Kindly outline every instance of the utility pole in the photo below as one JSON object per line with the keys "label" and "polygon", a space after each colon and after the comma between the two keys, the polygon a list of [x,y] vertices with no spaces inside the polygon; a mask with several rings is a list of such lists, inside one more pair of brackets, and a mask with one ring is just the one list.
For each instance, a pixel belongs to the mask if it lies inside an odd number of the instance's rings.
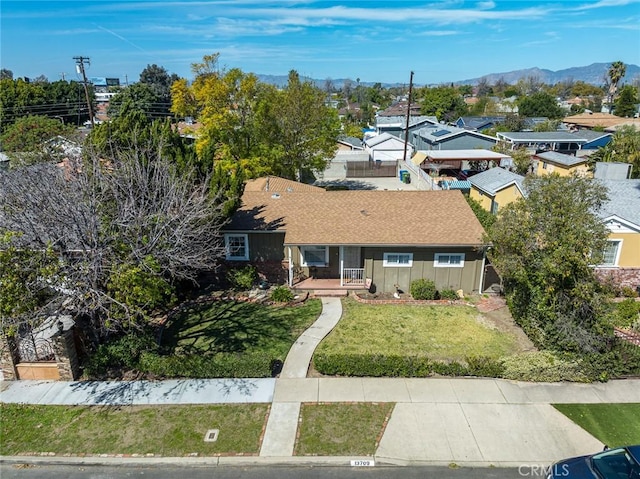
{"label": "utility pole", "polygon": [[60,73],[62,81],[65,81],[65,74],[66,76],[65,72],[62,72]]}
{"label": "utility pole", "polygon": [[410,112],[411,110],[411,98],[412,94],[413,78],[414,72],[411,70],[410,75],[409,92],[408,99],[406,119],[406,125],[404,145],[404,150],[403,159],[406,163],[407,159],[407,153],[409,133]]}
{"label": "utility pole", "polygon": [[93,113],[90,99],[89,95],[88,84],[86,76],[85,67],[85,63],[90,66],[90,59],[87,57],[80,56],[72,58],[76,61],[76,70],[78,74],[82,74],[85,95],[89,113],[89,117],[91,122],[92,127],[95,126]]}

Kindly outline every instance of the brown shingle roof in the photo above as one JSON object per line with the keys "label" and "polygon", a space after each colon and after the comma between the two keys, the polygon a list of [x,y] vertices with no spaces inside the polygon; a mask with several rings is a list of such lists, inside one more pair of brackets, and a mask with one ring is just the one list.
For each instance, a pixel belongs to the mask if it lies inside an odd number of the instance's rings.
{"label": "brown shingle roof", "polygon": [[245,185],[245,191],[250,192],[266,191],[274,193],[295,192],[299,193],[304,192],[325,192],[323,188],[275,176],[269,176],[250,180],[247,181]]}
{"label": "brown shingle roof", "polygon": [[227,229],[239,231],[285,231],[285,244],[300,245],[426,245],[482,245],[483,229],[460,191],[333,191],[318,194],[273,193],[244,191],[243,205],[235,215]]}
{"label": "brown shingle roof", "polygon": [[627,119],[603,112],[595,112],[593,113],[582,113],[566,117],[563,121],[565,123],[590,128],[599,126],[604,127],[610,127],[629,120]]}

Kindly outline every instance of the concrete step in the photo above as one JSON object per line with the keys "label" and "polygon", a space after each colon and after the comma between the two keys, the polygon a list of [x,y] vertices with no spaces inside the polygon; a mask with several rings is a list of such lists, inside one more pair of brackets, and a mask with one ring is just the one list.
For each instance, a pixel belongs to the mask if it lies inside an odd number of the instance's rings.
{"label": "concrete step", "polygon": [[313,294],[314,297],[346,297],[348,294],[348,290],[314,290],[312,294]]}

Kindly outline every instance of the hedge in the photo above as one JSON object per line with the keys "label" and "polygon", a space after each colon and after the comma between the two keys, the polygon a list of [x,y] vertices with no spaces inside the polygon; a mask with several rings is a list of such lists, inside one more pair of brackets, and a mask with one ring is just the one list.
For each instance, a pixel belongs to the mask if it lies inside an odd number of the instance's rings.
{"label": "hedge", "polygon": [[494,377],[500,374],[502,370],[500,363],[494,359],[486,357],[470,357],[466,359],[466,365],[456,361],[448,362],[433,361],[426,357],[372,354],[338,354],[316,353],[313,359],[315,369],[322,374],[331,375],[365,377],[426,377],[436,374],[450,376],[487,376]]}
{"label": "hedge", "polygon": [[167,356],[146,352],[141,355],[138,367],[139,371],[163,378],[263,378],[272,376],[272,368],[274,360],[271,355],[264,353],[245,353],[241,354],[223,353],[207,356],[198,355],[178,356],[173,355]]}

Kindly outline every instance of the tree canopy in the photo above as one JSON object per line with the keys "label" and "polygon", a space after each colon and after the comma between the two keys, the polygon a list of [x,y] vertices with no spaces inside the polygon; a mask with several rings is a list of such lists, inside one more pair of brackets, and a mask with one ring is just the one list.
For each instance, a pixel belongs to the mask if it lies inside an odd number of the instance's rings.
{"label": "tree canopy", "polygon": [[561,107],[557,104],[556,100],[551,94],[541,91],[523,97],[518,100],[519,114],[524,117],[547,117],[551,119],[559,119],[564,116],[564,112]]}
{"label": "tree canopy", "polygon": [[274,174],[294,179],[312,170],[323,169],[328,158],[332,157],[340,130],[340,124],[335,110],[325,105],[326,93],[309,82],[302,82],[296,72],[290,72],[288,85],[280,91],[273,86],[259,82],[255,75],[245,73],[238,69],[225,70],[218,66],[218,54],[203,57],[203,62],[191,65],[196,77],[191,87],[184,81],[175,82],[172,87],[173,100],[172,111],[179,116],[195,116],[202,125],[196,144],[199,161],[205,168],[212,169],[215,161],[227,169],[243,168],[249,177]]}
{"label": "tree canopy", "polygon": [[553,174],[525,180],[527,197],[503,207],[489,232],[493,246],[489,253],[492,262],[501,276],[514,319],[522,326],[532,340],[539,346],[551,349],[586,353],[606,350],[612,333],[606,325],[606,301],[591,265],[600,263],[609,232],[596,213],[606,199],[606,192],[593,180],[579,176],[562,177]]}
{"label": "tree canopy", "polygon": [[431,115],[435,116],[442,121],[452,121],[466,114],[468,110],[463,98],[459,91],[454,87],[440,86],[433,88],[424,88],[418,95],[421,99],[421,113],[425,115]]}
{"label": "tree canopy", "polygon": [[[18,168],[0,173],[0,226],[4,232],[15,232],[11,239],[14,250],[32,252],[25,260],[30,260],[37,252],[50,250],[56,257],[57,272],[48,276],[49,293],[65,302],[78,318],[88,317],[97,341],[111,330],[125,328],[146,320],[156,308],[170,305],[181,282],[196,282],[200,272],[214,270],[224,252],[219,230],[237,205],[242,190],[241,179],[214,180],[210,175],[203,176],[188,164],[178,166],[165,143],[164,122],[139,126],[128,142],[114,142],[100,152],[93,150],[90,141],[82,164],[73,162],[65,169],[45,164]],[[3,287],[8,280],[15,288],[29,279],[15,278],[0,270]],[[15,315],[6,321],[19,321],[19,317]],[[38,304],[34,304],[32,313],[37,315]]]}
{"label": "tree canopy", "polygon": [[632,164],[631,178],[640,178],[640,131],[636,129],[633,125],[625,125],[617,130],[613,135],[612,140],[606,145],[595,151],[589,158],[592,169],[596,162],[620,162]]}

